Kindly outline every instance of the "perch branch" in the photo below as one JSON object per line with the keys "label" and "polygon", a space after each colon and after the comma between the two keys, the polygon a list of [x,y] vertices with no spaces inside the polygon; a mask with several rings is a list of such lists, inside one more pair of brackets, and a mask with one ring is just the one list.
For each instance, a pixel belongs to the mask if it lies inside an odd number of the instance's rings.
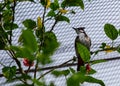
{"label": "perch branch", "polygon": [[[58,66],[47,67],[43,68],[37,69],[37,71],[41,70],[41,71],[53,69],[56,68],[54,69],[58,68],[62,68],[66,67],[73,66],[77,65],[77,63],[69,63],[65,64],[61,66],[58,65]],[[116,60],[120,60],[120,57],[114,57],[112,58],[100,59],[99,60],[112,61]],[[33,69],[29,70],[29,72],[34,72],[35,70],[36,69]],[[19,70],[17,73],[16,71],[16,74],[20,74]],[[0,74],[0,77],[3,77],[3,74]],[[94,61],[90,61],[90,63],[95,61],[97,60],[92,60]],[[23,70],[26,72],[28,70]],[[74,59],[69,59],[72,60]],[[18,69],[17,68],[17,70],[18,70]]]}
{"label": "perch branch", "polygon": [[[55,67],[53,68],[39,77],[38,80],[45,76],[47,74],[51,72],[55,69],[57,68]],[[61,67],[70,62],[74,60],[72,59],[71,59],[67,61],[57,66],[57,67]]]}

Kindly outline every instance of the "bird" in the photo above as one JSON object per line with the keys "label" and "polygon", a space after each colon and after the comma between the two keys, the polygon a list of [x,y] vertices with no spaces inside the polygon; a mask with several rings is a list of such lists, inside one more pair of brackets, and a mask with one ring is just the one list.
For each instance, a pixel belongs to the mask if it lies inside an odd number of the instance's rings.
{"label": "bird", "polygon": [[74,42],[75,46],[75,50],[77,58],[77,62],[78,60],[77,65],[77,71],[80,71],[80,67],[85,65],[85,63],[81,57],[79,52],[78,54],[77,42],[78,43],[79,43],[85,46],[86,46],[87,49],[90,50],[91,43],[91,39],[90,38],[86,33],[84,29],[85,29],[85,27],[81,27],[77,28],[71,27],[76,31],[77,35],[75,39],[75,44]]}

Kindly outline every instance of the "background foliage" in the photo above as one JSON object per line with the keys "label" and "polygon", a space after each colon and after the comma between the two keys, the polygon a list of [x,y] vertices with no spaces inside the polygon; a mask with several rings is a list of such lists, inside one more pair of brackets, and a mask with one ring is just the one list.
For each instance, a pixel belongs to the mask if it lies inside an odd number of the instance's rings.
{"label": "background foliage", "polygon": [[[3,65],[3,69],[2,70],[4,77],[6,77],[7,82],[12,82],[16,80],[18,80],[22,82],[23,83],[18,86],[54,86],[54,83],[50,83],[48,84],[42,79],[46,74],[50,73],[54,75],[56,77],[63,76],[67,77],[66,82],[67,82],[67,86],[81,86],[79,85],[85,82],[93,83],[97,83],[101,85],[101,86],[105,86],[106,85],[102,81],[95,78],[90,75],[96,73],[95,69],[90,68],[90,66],[95,64],[96,63],[105,62],[98,60],[91,63],[90,60],[90,51],[88,51],[86,47],[80,44],[78,44],[78,48],[83,57],[82,59],[86,62],[86,66],[81,67],[81,71],[77,72],[73,69],[71,68],[66,69],[68,70],[55,70],[56,68],[51,69],[51,70],[44,74],[41,74],[38,78],[36,75],[37,72],[41,72],[42,71],[37,71],[39,66],[40,65],[44,65],[48,64],[52,62],[51,57],[59,46],[60,44],[58,41],[56,36],[53,30],[57,23],[64,21],[68,23],[70,23],[70,21],[69,17],[64,16],[68,13],[75,14],[74,10],[66,10],[67,7],[76,7],[76,6],[80,7],[80,9],[84,10],[84,4],[82,0],[64,0],[61,2],[57,1],[59,0],[55,0],[52,2],[49,0],[42,0],[39,2],[44,8],[44,13],[42,14],[42,18],[39,16],[36,21],[29,19],[25,19],[27,20],[23,21],[24,29],[23,29],[18,41],[19,45],[17,46],[13,45],[12,42],[13,30],[18,29],[19,29],[18,25],[14,23],[14,18],[15,12],[16,2],[25,2],[26,0],[8,0],[4,0],[4,2],[0,4],[0,13],[1,11],[0,18],[0,50],[4,50],[7,51],[11,58],[15,60],[17,66],[7,66]],[[117,30],[114,25],[109,24],[105,24],[104,29],[106,36],[110,39],[113,44],[112,46],[107,45],[106,43],[102,43],[99,50],[91,53],[95,54],[95,55],[102,51],[109,52],[117,51],[120,52],[119,46],[115,47],[114,46],[114,41],[119,35],[120,31]],[[52,27],[49,31],[46,31],[46,26],[44,25],[45,21],[45,18],[47,18],[47,22],[48,21],[52,19],[54,20]],[[24,62],[24,65],[28,67],[27,71],[26,72],[22,66],[21,65],[21,61],[20,63],[19,58],[23,58]],[[31,66],[34,66],[34,69],[33,76],[30,76],[29,73]],[[64,62],[67,63],[69,62],[73,62],[75,58],[71,59],[73,60],[68,60],[68,62]],[[33,0],[27,0],[28,1],[35,3]],[[15,73],[17,72],[21,73],[18,75]],[[81,48],[85,50],[83,52]],[[63,63],[60,66],[65,64]],[[48,14],[47,10],[49,10]]]}

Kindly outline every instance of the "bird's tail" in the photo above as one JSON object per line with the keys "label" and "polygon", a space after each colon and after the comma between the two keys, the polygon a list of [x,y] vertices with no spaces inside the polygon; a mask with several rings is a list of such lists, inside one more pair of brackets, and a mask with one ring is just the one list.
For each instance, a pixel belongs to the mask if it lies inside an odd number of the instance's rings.
{"label": "bird's tail", "polygon": [[80,67],[83,66],[84,66],[84,61],[80,58],[78,58],[77,69],[77,71],[80,71]]}

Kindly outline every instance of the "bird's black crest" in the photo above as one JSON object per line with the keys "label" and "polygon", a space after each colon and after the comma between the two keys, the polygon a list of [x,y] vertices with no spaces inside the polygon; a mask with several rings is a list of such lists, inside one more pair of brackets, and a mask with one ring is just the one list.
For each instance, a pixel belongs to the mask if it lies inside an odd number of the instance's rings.
{"label": "bird's black crest", "polygon": [[84,27],[74,28],[73,26],[73,29],[84,30],[86,28]]}

